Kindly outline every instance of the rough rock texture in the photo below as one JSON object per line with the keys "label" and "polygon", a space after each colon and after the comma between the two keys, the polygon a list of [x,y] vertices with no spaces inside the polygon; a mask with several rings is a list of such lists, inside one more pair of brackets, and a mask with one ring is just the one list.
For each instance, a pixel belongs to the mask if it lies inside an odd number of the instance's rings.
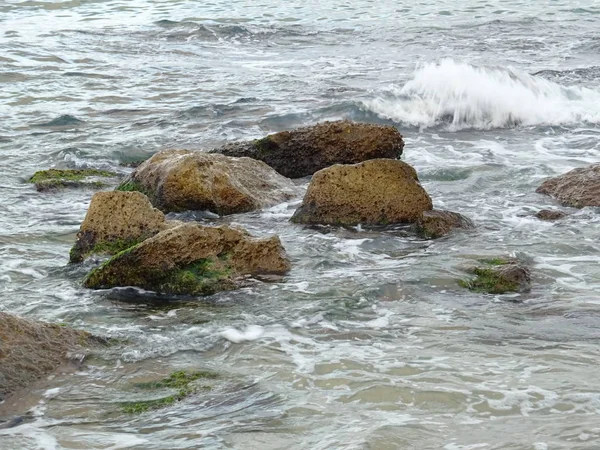
{"label": "rough rock texture", "polygon": [[129,180],[117,189],[124,190],[139,190],[147,195],[155,206],[166,212],[190,210],[209,210],[220,215],[224,215],[251,211],[286,201],[298,195],[300,190],[292,181],[282,176],[262,162],[248,158],[235,158],[218,154],[211,154],[181,150],[169,150],[157,154],[139,166],[132,174]]}
{"label": "rough rock texture", "polygon": [[24,386],[52,372],[67,361],[69,352],[76,352],[83,353],[84,348],[90,345],[99,344],[100,340],[85,332],[72,329],[54,324],[48,324],[20,318],[0,312],[0,402],[7,395],[16,389]]}
{"label": "rough rock texture", "polygon": [[311,175],[317,171],[335,164],[354,164],[371,159],[384,158],[398,159],[403,152],[404,143],[401,135],[395,127],[343,121],[323,123],[290,131],[279,132],[251,142],[233,143],[213,151],[235,157],[245,156],[263,161],[283,175],[290,178],[298,178]]}
{"label": "rough rock texture", "polygon": [[93,196],[85,218],[78,233],[76,242],[70,253],[70,263],[81,262],[88,255],[92,253],[105,253],[114,254],[140,242],[145,239],[154,235],[168,227],[163,213],[153,207],[148,198],[140,192],[126,192],[115,191],[111,192],[99,192]]}
{"label": "rough rock texture", "polygon": [[117,183],[118,174],[113,172],[95,169],[49,169],[36,172],[27,182],[33,183],[38,191],[42,192],[51,191],[64,188],[102,188],[108,186],[109,182]]}
{"label": "rough rock texture", "polygon": [[579,208],[590,206],[600,206],[600,164],[595,164],[585,168],[580,168],[572,170],[560,176],[545,181],[536,191],[538,193],[549,195],[555,198],[563,205]]}
{"label": "rough rock texture", "polygon": [[470,280],[460,282],[462,286],[474,291],[493,294],[502,294],[512,292],[528,292],[531,288],[531,279],[530,270],[515,260],[493,259],[495,260],[489,260],[485,266],[476,267],[472,269],[472,273],[477,276]]}
{"label": "rough rock texture", "polygon": [[444,210],[432,210],[430,211],[424,211],[415,223],[415,231],[420,235],[429,239],[435,239],[447,235],[454,229],[473,229],[474,225],[472,221],[466,217],[458,213]]}
{"label": "rough rock texture", "polygon": [[208,295],[219,291],[235,289],[237,277],[247,274],[283,274],[289,270],[290,264],[279,240],[276,236],[266,239],[254,239],[243,231],[225,226],[217,227],[208,227],[193,223],[183,223],[160,233],[131,248],[120,253],[90,273],[84,282],[85,287],[96,289],[108,288],[120,286],[134,286],[157,292],[171,294]]}
{"label": "rough rock texture", "polygon": [[548,221],[553,221],[561,219],[567,216],[568,216],[568,214],[562,211],[556,210],[549,210],[545,209],[537,212],[535,215],[538,219]]}
{"label": "rough rock texture", "polygon": [[432,210],[432,201],[420,184],[415,170],[403,161],[388,159],[375,159],[352,165],[336,165],[322,170],[314,174],[302,203],[290,220],[297,223],[307,223],[340,225],[410,223],[417,221],[424,211]]}

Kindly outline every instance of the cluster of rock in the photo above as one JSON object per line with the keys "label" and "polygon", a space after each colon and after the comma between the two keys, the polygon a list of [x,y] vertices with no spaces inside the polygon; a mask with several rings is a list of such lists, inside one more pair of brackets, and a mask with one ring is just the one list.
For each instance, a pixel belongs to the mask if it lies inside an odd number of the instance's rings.
{"label": "cluster of rock", "polygon": [[137,167],[114,192],[98,192],[93,198],[70,255],[71,263],[78,263],[93,254],[105,253],[114,256],[90,273],[83,282],[87,288],[102,289],[123,286],[132,286],[168,294],[204,295],[238,287],[248,275],[285,274],[291,267],[278,236],[257,240],[243,230],[223,226],[214,227],[165,219],[164,213],[191,210],[207,210],[220,216],[246,212],[270,206],[300,197],[302,190],[291,178],[313,175],[303,200],[291,219],[294,223],[348,226],[365,225],[412,224],[414,231],[427,238],[442,237],[455,228],[473,228],[472,222],[458,213],[433,210],[432,200],[420,184],[416,171],[409,165],[397,159],[402,153],[405,141],[395,127],[338,121],[277,133],[255,141],[227,145],[211,152],[193,152],[185,150],[171,150],[160,152]]}

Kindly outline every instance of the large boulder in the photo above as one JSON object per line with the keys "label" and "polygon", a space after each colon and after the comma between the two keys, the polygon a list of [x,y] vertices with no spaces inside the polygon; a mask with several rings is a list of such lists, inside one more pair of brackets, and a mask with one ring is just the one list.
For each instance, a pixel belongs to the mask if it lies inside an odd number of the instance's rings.
{"label": "large boulder", "polygon": [[290,270],[290,263],[277,236],[265,239],[252,238],[244,231],[225,226],[217,227],[208,227],[193,223],[183,223],[164,231],[125,251],[118,254],[90,273],[83,283],[87,288],[102,289],[123,286],[133,286],[165,294],[208,295],[217,292],[236,288],[241,275],[282,274]]}
{"label": "large boulder", "polygon": [[68,361],[68,356],[70,352],[83,354],[86,347],[99,344],[101,340],[83,331],[74,330],[67,327],[20,318],[0,312],[0,403],[9,394],[22,387],[52,372]]}
{"label": "large boulder", "polygon": [[420,184],[415,169],[402,161],[390,159],[375,159],[352,165],[337,165],[321,170],[314,174],[302,203],[291,218],[292,222],[303,223],[342,225],[385,225],[395,223],[412,223],[418,220],[424,211],[432,210],[432,201]]}
{"label": "large boulder", "polygon": [[536,191],[538,193],[549,195],[558,200],[562,205],[580,208],[588,206],[600,206],[600,164],[595,164],[585,168],[580,168],[572,170],[562,175],[545,181]]}
{"label": "large boulder", "polygon": [[263,161],[283,175],[290,178],[299,178],[311,175],[320,170],[335,164],[354,164],[371,159],[384,158],[398,159],[403,152],[404,143],[402,136],[395,127],[345,121],[336,121],[323,123],[290,131],[279,132],[251,142],[233,143],[212,151],[226,155],[238,157],[244,156]]}
{"label": "large boulder", "polygon": [[287,201],[299,194],[299,189],[292,181],[284,177],[262,162],[248,158],[236,158],[222,155],[182,150],[171,150],[158,153],[140,165],[118,189],[123,190],[136,190],[145,193],[156,207],[165,212],[192,210],[208,210],[221,215],[247,212]]}
{"label": "large boulder", "polygon": [[100,253],[115,254],[132,246],[148,238],[169,227],[162,212],[154,208],[147,197],[139,192],[128,192],[115,191],[97,193],[93,196],[84,220],[77,235],[77,240],[70,253],[70,263],[82,262],[89,254]]}
{"label": "large boulder", "polygon": [[458,213],[444,210],[431,210],[429,211],[424,211],[414,224],[415,231],[421,236],[430,239],[436,239],[448,235],[453,229],[473,229],[474,225],[472,221],[466,217]]}

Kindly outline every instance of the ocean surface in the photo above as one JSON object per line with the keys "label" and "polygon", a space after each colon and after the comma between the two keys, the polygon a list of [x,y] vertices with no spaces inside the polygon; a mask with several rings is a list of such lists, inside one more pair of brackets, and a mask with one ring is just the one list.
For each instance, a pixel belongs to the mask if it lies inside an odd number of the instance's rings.
{"label": "ocean surface", "polygon": [[[112,338],[118,344],[95,350],[83,364],[34,388],[19,407],[0,406],[4,419],[22,416],[21,425],[0,430],[0,449],[170,449],[519,450],[600,449],[600,217],[598,208],[561,209],[573,214],[553,224],[531,216],[542,208],[561,208],[550,198],[533,192],[544,179],[600,160],[600,5],[597,0],[336,1],[212,0],[1,0],[0,11],[0,311],[61,323]],[[299,201],[216,221],[239,224],[260,237],[278,233],[294,264],[284,282],[263,284],[202,299],[161,304],[148,295],[127,291],[94,292],[81,288],[81,279],[94,262],[78,267],[67,266],[69,252],[93,191],[38,192],[25,180],[39,169],[92,167],[128,173],[127,164],[168,148],[208,149],[232,141],[261,137],[269,133],[340,118],[395,125],[406,138],[404,160],[414,166],[435,207],[461,212],[475,221],[477,229],[429,242],[397,230],[317,230],[288,223]],[[534,287],[528,294],[486,295],[464,291],[456,282],[477,259],[505,255],[516,257],[531,266]],[[121,402],[152,398],[152,392],[138,392],[132,387],[139,381],[158,379],[178,370],[211,370],[219,373],[210,388],[167,408],[133,415],[122,412]]]}

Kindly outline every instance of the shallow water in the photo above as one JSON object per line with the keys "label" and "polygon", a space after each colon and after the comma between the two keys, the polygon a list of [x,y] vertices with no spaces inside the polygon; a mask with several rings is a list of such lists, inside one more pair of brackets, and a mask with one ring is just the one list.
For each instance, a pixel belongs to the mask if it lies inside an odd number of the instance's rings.
{"label": "shallow water", "polygon": [[[362,0],[351,2],[213,2],[117,0],[26,1],[6,0],[0,4],[0,146],[3,176],[0,182],[0,310],[63,323],[122,340],[120,344],[95,351],[85,363],[35,387],[21,406],[0,405],[6,418],[27,413],[19,426],[0,430],[1,449],[228,449],[600,449],[600,382],[597,376],[600,335],[600,217],[596,208],[580,209],[564,220],[551,224],[531,217],[538,209],[559,207],[549,198],[533,192],[544,178],[596,162],[600,153],[600,9],[596,2],[540,1],[423,1],[417,5]],[[141,159],[167,147],[205,149],[233,140],[254,138],[276,131],[340,117],[396,125],[407,139],[403,159],[414,166],[437,207],[461,212],[474,220],[478,229],[435,241],[423,241],[398,230],[317,230],[288,223],[297,202],[217,221],[242,225],[256,235],[279,234],[295,266],[284,282],[265,284],[167,307],[132,291],[90,292],[79,286],[86,268],[67,267],[68,253],[93,192],[38,193],[24,180],[38,169],[50,167],[96,167],[128,172],[119,164]],[[133,383],[182,370],[211,369],[221,374],[208,390],[162,410],[131,416],[121,412],[120,403],[146,396],[134,390]],[[493,296],[465,292],[455,282],[477,258],[512,254],[532,266],[534,289],[528,294]]]}

